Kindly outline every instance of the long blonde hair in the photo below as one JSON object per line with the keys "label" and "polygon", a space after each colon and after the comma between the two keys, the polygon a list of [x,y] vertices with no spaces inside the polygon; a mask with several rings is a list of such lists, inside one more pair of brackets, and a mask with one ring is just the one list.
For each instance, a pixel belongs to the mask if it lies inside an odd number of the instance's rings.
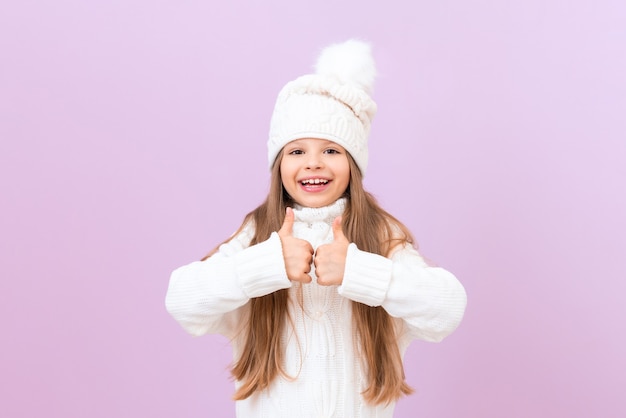
{"label": "long blonde hair", "polygon": [[[283,366],[284,348],[281,344],[281,337],[288,320],[288,289],[283,289],[264,296],[250,299],[249,318],[243,331],[245,342],[242,353],[233,366],[231,372],[240,385],[234,396],[235,400],[246,399],[255,392],[266,389],[279,374],[289,378]],[[367,386],[362,394],[367,403],[374,404],[386,404],[413,392],[406,382],[393,319],[382,307],[372,307],[352,301],[353,322],[356,329],[363,362],[367,375]],[[407,243],[413,244],[412,235],[404,225],[380,207],[374,197],[363,188],[361,171],[348,153],[350,168],[350,182],[345,194],[347,202],[342,222],[342,226],[345,236],[361,250],[385,256],[389,255],[393,248]],[[272,168],[270,188],[266,201],[247,215],[240,229],[252,221],[255,226],[255,234],[249,244],[253,245],[268,240],[271,233],[280,229],[284,220],[286,207],[295,204],[283,187],[280,172],[281,150]]]}

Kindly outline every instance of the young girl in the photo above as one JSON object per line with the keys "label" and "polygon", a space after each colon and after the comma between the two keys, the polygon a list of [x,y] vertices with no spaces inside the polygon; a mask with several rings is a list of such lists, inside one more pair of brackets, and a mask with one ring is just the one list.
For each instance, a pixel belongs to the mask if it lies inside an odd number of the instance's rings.
{"label": "young girl", "polygon": [[464,314],[466,296],[463,287],[452,274],[441,268],[429,266],[413,246],[413,238],[405,226],[379,206],[373,197],[363,189],[362,179],[367,169],[370,122],[377,109],[369,94],[376,73],[369,45],[355,40],[325,48],[318,60],[315,74],[305,75],[287,84],[280,92],[271,121],[268,148],[272,184],[266,201],[247,215],[237,233],[204,259],[173,271],[166,299],[167,310],[193,336],[219,332],[231,339],[234,352],[232,374],[236,383],[235,401],[238,417],[391,417],[396,399],[413,391],[405,381],[402,359],[410,340],[440,341],[457,327]]}

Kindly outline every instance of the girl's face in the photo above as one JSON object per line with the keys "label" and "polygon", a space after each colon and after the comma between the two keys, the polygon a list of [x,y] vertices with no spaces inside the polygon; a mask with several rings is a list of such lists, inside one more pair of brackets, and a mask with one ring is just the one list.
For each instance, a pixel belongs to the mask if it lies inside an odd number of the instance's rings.
{"label": "girl's face", "polygon": [[306,138],[293,141],[284,146],[280,170],[283,186],[292,199],[301,206],[310,207],[321,207],[329,205],[341,197],[348,187],[350,178],[350,169],[346,150],[334,142],[321,139]]}

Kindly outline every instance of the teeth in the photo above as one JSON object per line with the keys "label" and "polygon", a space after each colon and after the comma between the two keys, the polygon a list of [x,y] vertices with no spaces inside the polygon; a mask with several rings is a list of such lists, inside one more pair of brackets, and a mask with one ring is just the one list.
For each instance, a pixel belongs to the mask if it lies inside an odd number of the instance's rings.
{"label": "teeth", "polygon": [[304,180],[300,183],[305,184],[324,184],[328,183],[328,180],[322,179],[306,179],[308,180]]}

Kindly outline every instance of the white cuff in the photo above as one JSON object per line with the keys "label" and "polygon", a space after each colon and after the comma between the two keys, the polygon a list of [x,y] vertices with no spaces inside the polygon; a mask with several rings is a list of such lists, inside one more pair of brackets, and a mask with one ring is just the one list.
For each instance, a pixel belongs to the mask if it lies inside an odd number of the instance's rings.
{"label": "white cuff", "polygon": [[371,306],[380,306],[383,302],[390,284],[392,272],[392,261],[385,257],[375,254],[359,250],[355,244],[351,243],[348,248],[345,271],[342,284],[338,289],[339,294],[352,300]]}
{"label": "white cuff", "polygon": [[250,298],[263,296],[269,294],[278,290],[291,287],[291,282],[288,278],[285,269],[281,243],[280,238],[276,232],[273,232],[268,240],[258,244],[251,246],[235,255],[234,260],[237,277],[246,296]]}

